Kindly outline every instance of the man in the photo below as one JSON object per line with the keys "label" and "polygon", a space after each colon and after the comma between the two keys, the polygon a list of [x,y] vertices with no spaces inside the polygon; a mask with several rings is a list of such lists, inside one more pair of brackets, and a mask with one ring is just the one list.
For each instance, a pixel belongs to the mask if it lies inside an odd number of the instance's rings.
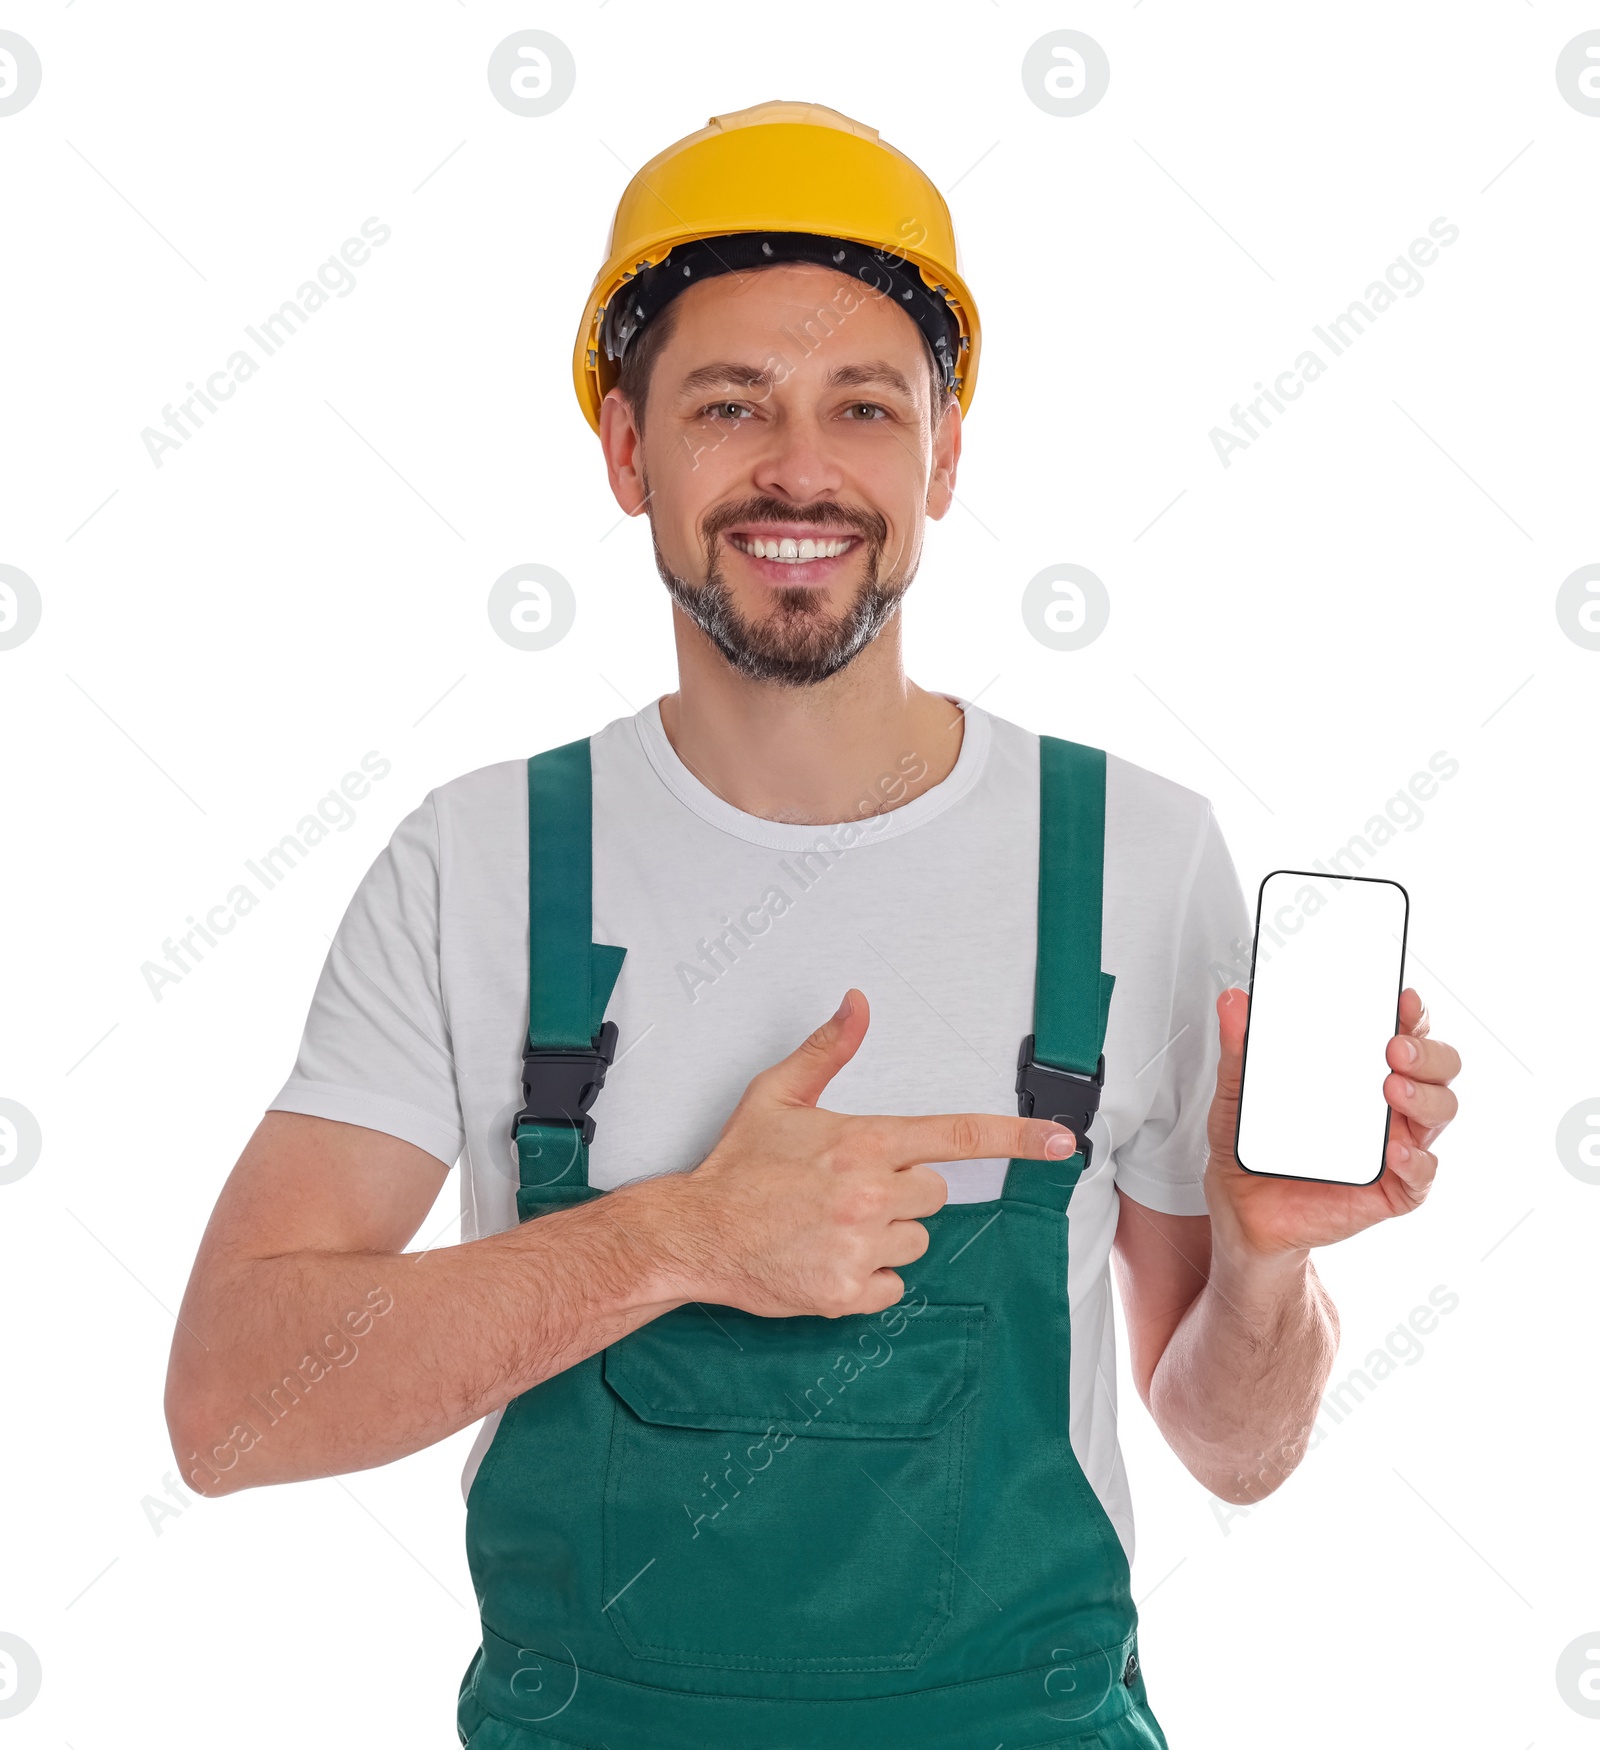
{"label": "man", "polygon": [[[294,1073],[241,1156],[204,1238],[174,1344],[167,1409],[184,1475],[205,1494],[380,1465],[486,1417],[468,1468],[468,1547],[485,1633],[459,1697],[460,1740],[485,1750],[580,1744],[622,1749],[1163,1744],[1140,1673],[1128,1580],[1131,1510],[1116,1444],[1108,1261],[1115,1255],[1140,1395],[1201,1485],[1236,1503],[1271,1493],[1302,1456],[1338,1338],[1310,1253],[1423,1200],[1459,1064],[1408,989],[1384,1087],[1394,1115],[1382,1177],[1362,1188],[1246,1176],[1232,1158],[1246,995],[1210,985],[1250,928],[1235,873],[1206,799],[1094,748],[1034,735],[904,676],[899,611],[932,519],[950,507],[980,335],[938,191],[872,131],[818,106],[770,104],[716,121],[645,166],[624,195],[578,341],[574,377],[623,511],[648,517],[677,637],[679,690],[585,741],[468,774],[425,798],[363,880],[323,971]],[[402,1254],[463,1149],[463,1243]]]}

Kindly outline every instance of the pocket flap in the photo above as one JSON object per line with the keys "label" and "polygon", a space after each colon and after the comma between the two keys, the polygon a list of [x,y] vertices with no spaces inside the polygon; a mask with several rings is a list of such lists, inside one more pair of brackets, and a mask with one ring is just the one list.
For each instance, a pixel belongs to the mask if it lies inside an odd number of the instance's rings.
{"label": "pocket flap", "polygon": [[675,1427],[827,1438],[912,1438],[932,1435],[964,1408],[977,1391],[985,1309],[978,1305],[924,1305],[918,1314],[900,1306],[882,1314],[832,1320],[819,1317],[768,1319],[724,1307],[677,1307],[604,1351],[604,1378],[612,1389],[643,1422]]}

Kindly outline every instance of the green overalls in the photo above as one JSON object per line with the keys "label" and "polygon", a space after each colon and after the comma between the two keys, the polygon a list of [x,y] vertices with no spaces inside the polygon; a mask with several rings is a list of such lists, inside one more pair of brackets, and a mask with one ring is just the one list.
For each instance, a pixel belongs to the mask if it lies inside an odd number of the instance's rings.
{"label": "green overalls", "polygon": [[[928,1218],[929,1251],[902,1272],[906,1295],[878,1316],[762,1318],[720,1305],[683,1305],[520,1396],[509,1405],[469,1492],[467,1544],[484,1637],[461,1686],[457,1725],[469,1750],[1065,1750],[1166,1750],[1140,1675],[1126,1555],[1069,1442],[1068,1200],[1091,1152],[1084,1133],[1098,1101],[1112,976],[1100,970],[1105,761],[1101,751],[1042,736],[1039,920],[1033,1033],[1019,1053],[1019,1108],[1072,1123],[1082,1148],[1067,1162],[1011,1160],[1000,1199],[946,1206]],[[583,740],[530,759],[530,1023],[523,1112],[515,1125],[523,1221],[602,1195],[587,1183],[592,1104],[615,1046],[616,1027],[602,1019],[626,950],[592,942],[589,743]]]}

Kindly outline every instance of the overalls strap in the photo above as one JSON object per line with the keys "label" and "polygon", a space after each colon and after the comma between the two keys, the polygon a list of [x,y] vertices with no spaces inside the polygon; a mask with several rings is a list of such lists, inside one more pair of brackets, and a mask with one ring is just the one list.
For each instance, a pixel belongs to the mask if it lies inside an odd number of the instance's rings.
{"label": "overalls strap", "polygon": [[527,762],[529,843],[529,1023],[523,1075],[524,1101],[513,1128],[519,1163],[518,1210],[523,1218],[588,1194],[588,1150],[595,1124],[588,1114],[616,1049],[616,1027],[602,1020],[627,950],[592,941],[592,784],[589,740],[581,739],[533,757]]}
{"label": "overalls strap", "polygon": [[[592,789],[589,742],[585,738],[534,757],[528,761],[529,843],[529,1030],[524,1062],[525,1105],[513,1126],[519,1161],[518,1213],[523,1217],[588,1195],[588,1152],[595,1122],[588,1115],[615,1051],[616,1029],[602,1019],[627,951],[592,941]],[[1047,1179],[1033,1163],[1012,1161],[1003,1194],[1014,1200],[1065,1205],[1073,1184],[1092,1158],[1087,1135],[1104,1079],[1103,1046],[1115,976],[1100,970],[1106,761],[1103,750],[1041,735],[1038,909],[1034,1027],[1019,1053],[1017,1089],[1022,1115],[1055,1117],[1073,1124],[1081,1149]]]}
{"label": "overalls strap", "polygon": [[1097,1109],[1104,1078],[1103,1047],[1115,977],[1101,969],[1106,761],[1104,750],[1040,735],[1039,861],[1034,1031],[1023,1041],[1018,1063],[1017,1090],[1021,1116],[1054,1117],[1073,1126],[1080,1148],[1060,1170],[1040,1171],[1042,1163],[1013,1160],[1007,1173],[1005,1197],[1064,1208],[1074,1185],[1093,1157],[1086,1131]]}

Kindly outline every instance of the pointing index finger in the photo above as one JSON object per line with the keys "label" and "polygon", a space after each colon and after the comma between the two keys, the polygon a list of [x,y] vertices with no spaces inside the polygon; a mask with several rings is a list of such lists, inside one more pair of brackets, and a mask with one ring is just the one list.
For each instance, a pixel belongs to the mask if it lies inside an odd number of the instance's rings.
{"label": "pointing index finger", "polygon": [[896,1167],[944,1161],[995,1158],[1065,1159],[1075,1151],[1078,1141],[1069,1128],[1049,1120],[970,1112],[912,1117],[885,1117],[875,1122],[887,1128],[884,1137],[888,1159]]}

